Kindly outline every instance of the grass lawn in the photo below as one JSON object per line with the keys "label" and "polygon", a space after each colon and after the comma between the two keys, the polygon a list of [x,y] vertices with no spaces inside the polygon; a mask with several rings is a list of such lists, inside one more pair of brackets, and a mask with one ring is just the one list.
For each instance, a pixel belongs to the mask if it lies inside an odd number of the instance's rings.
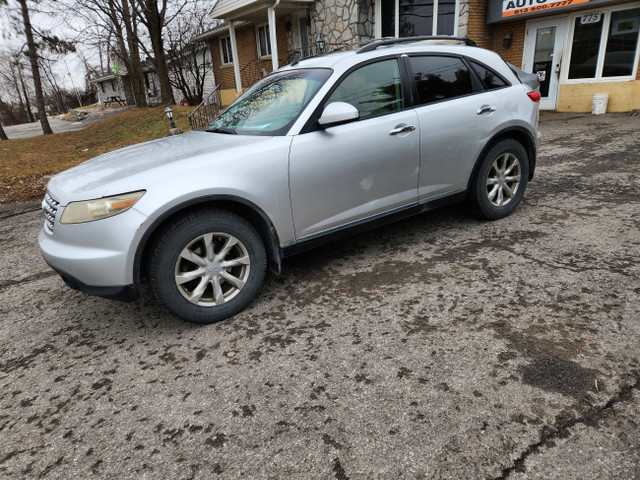
{"label": "grass lawn", "polygon": [[[109,117],[82,130],[28,138],[0,141],[0,205],[13,202],[39,200],[43,198],[49,176],[104,153],[126,146],[166,136],[169,129],[169,122],[163,112],[164,107],[134,109]],[[194,107],[173,106],[175,121],[178,127],[186,131],[189,127],[187,115],[192,111]]]}

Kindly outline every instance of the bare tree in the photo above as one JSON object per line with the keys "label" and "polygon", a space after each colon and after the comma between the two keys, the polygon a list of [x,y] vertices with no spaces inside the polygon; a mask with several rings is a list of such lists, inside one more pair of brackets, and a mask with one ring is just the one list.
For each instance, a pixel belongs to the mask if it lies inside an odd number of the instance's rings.
{"label": "bare tree", "polygon": [[[8,138],[4,130],[2,122],[1,115],[0,116],[0,141],[3,140],[8,140]],[[3,104],[2,100],[0,97],[0,104]]]}
{"label": "bare tree", "polygon": [[131,83],[131,89],[134,101],[139,108],[147,106],[143,69],[140,52],[145,49],[138,30],[138,19],[132,7],[131,0],[68,0],[64,3],[68,13],[66,24],[77,32],[77,41],[98,49],[100,53],[101,73],[106,74],[111,65],[111,55],[124,64]]}
{"label": "bare tree", "polygon": [[210,7],[206,2],[196,0],[190,3],[180,16],[175,19],[167,28],[168,50],[167,54],[171,85],[182,93],[185,99],[191,104],[199,104],[203,99],[207,72],[211,70],[207,53],[207,48],[204,43],[192,42],[191,39],[212,27],[216,23],[207,14]]}
{"label": "bare tree", "polygon": [[5,53],[0,55],[0,63],[9,67],[0,70],[0,95],[9,100],[5,101],[0,100],[0,113],[7,124],[17,124],[27,120],[27,112],[25,110],[19,83],[15,74],[16,67],[11,56]]}
{"label": "bare tree", "polygon": [[43,134],[54,134],[47,119],[46,110],[38,61],[37,45],[34,39],[33,30],[29,14],[29,8],[27,4],[27,0],[17,0],[20,6],[22,14],[24,27],[24,31],[27,41],[28,54],[30,62],[36,97],[36,103],[40,119]]}
{"label": "bare tree", "polygon": [[[167,9],[169,0],[134,0],[137,7],[138,16],[146,27],[152,44],[154,65],[159,78],[161,95],[163,104],[176,104],[171,86],[164,47],[163,30],[168,19],[167,14]],[[187,2],[181,2],[181,6],[178,4],[178,13]]]}

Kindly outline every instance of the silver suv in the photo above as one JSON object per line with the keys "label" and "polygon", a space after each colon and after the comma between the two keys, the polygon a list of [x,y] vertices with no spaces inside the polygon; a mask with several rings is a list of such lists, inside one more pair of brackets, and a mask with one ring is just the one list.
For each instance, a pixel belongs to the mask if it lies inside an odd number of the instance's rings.
{"label": "silver suv", "polygon": [[372,227],[463,199],[479,216],[495,220],[510,214],[518,204],[534,171],[537,146],[538,101],[537,80],[506,64],[497,54],[471,45],[467,39],[382,39],[356,50],[305,59],[278,70],[249,89],[205,129],[128,147],[98,157],[51,178],[43,204],[46,220],[38,239],[45,260],[71,287],[87,293],[124,300],[139,298],[141,278],[146,277],[157,300],[178,316],[190,322],[209,323],[237,314],[257,295],[268,268],[277,274],[285,257],[349,233]]}

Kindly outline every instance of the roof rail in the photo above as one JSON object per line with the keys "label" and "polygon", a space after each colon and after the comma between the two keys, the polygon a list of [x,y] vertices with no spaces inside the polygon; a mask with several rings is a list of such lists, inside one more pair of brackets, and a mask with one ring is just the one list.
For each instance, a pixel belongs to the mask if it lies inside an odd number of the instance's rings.
{"label": "roof rail", "polygon": [[380,46],[391,45],[402,43],[410,43],[431,40],[447,40],[460,42],[468,46],[478,46],[475,42],[465,37],[461,37],[441,35],[434,36],[421,36],[397,38],[395,37],[388,37],[373,41],[370,43],[360,48],[356,53],[363,53],[375,50]]}

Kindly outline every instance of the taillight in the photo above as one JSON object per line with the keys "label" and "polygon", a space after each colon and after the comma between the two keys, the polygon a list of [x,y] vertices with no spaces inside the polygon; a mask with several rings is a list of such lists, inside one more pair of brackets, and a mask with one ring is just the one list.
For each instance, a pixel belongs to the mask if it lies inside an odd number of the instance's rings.
{"label": "taillight", "polygon": [[535,91],[531,91],[533,92],[528,92],[527,95],[532,101],[537,103],[538,102],[541,100],[541,96],[539,92]]}

